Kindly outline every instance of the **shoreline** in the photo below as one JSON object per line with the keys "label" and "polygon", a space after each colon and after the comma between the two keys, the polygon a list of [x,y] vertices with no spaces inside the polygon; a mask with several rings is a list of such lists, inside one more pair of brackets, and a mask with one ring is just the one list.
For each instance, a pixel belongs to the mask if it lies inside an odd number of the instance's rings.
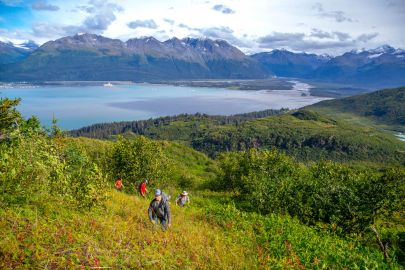
{"label": "shoreline", "polygon": [[111,87],[125,85],[162,85],[182,87],[211,88],[218,88],[231,90],[252,91],[263,91],[286,90],[284,91],[296,90],[295,85],[298,83],[310,85],[307,90],[302,92],[303,96],[323,97],[334,98],[340,98],[370,92],[374,89],[361,88],[351,85],[324,83],[302,79],[282,77],[275,78],[259,79],[210,79],[188,80],[160,80],[144,82],[130,81],[49,81],[27,82],[0,82],[0,89],[15,88],[28,88],[47,87],[51,86],[56,87],[75,87],[100,86]]}
{"label": "shoreline", "polygon": [[108,84],[110,87],[116,85],[164,85],[182,87],[214,88],[221,88],[231,90],[253,91],[266,90],[270,91],[273,90],[296,90],[295,85],[301,81],[290,79],[268,78],[270,79],[260,79],[256,80],[248,79],[215,79],[193,80],[177,80],[169,81],[165,80],[146,82],[124,81],[52,81],[30,82],[0,82],[0,89],[11,88],[31,88],[51,86],[70,86],[74,87],[81,86],[105,86]]}

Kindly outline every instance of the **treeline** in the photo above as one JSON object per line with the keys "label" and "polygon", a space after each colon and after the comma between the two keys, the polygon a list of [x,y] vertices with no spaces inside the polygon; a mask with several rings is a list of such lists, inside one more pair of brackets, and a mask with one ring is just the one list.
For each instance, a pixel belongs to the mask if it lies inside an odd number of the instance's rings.
{"label": "treeline", "polygon": [[159,135],[153,132],[149,132],[151,129],[158,128],[169,125],[174,122],[209,122],[213,125],[238,125],[249,120],[267,117],[270,116],[282,114],[288,112],[288,109],[275,110],[271,109],[266,110],[234,115],[228,116],[222,116],[218,115],[214,116],[199,113],[193,114],[182,114],[174,116],[169,116],[146,120],[128,121],[96,124],[68,132],[72,136],[77,137],[81,136],[86,137],[102,139],[110,138],[112,136],[131,132],[136,134],[143,135],[156,139],[160,138]]}

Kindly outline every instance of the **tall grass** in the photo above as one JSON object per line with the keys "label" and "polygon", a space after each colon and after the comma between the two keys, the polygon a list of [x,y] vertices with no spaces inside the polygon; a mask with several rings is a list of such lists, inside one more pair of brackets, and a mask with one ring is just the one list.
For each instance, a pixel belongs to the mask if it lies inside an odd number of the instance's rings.
{"label": "tall grass", "polygon": [[171,228],[165,232],[150,223],[147,216],[148,200],[113,191],[109,195],[104,208],[99,208],[84,212],[68,209],[57,203],[49,203],[43,212],[39,212],[35,207],[27,207],[16,209],[1,209],[0,222],[0,251],[1,257],[0,268],[55,269],[89,267],[103,267],[137,269],[185,269],[189,268],[212,269],[239,269],[255,267],[256,263],[256,250],[247,245],[241,245],[236,238],[237,234],[228,234],[220,226],[209,223],[202,219],[199,211],[194,208],[179,208],[172,206],[173,223]]}

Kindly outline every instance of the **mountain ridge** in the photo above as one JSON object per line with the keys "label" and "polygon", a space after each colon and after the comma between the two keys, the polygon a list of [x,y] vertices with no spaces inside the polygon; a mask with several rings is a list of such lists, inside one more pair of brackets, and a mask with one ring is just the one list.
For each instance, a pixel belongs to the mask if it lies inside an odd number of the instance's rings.
{"label": "mountain ridge", "polygon": [[28,81],[55,80],[117,80],[150,81],[161,79],[191,79],[202,78],[206,79],[225,78],[243,79],[264,78],[268,76],[259,63],[244,54],[238,49],[225,41],[205,39],[197,39],[187,38],[182,40],[161,42],[151,37],[147,38],[130,39],[126,42],[92,34],[83,34],[63,38],[45,43],[24,60],[1,69],[0,80],[13,81],[23,80]]}
{"label": "mountain ridge", "polygon": [[218,79],[261,79],[275,76],[280,77],[289,77],[326,82],[333,82],[347,84],[369,86],[381,88],[405,85],[405,50],[393,48],[387,44],[374,49],[366,50],[353,50],[337,56],[321,55],[310,53],[298,53],[280,49],[248,55],[224,40],[204,38],[187,38],[179,39],[175,37],[164,41],[160,41],[153,37],[131,38],[124,42],[118,39],[111,39],[100,35],[84,33],[65,37],[45,43],[37,49],[30,49],[26,51],[6,43],[0,45],[0,81],[15,81],[100,80],[154,81],[165,80]]}

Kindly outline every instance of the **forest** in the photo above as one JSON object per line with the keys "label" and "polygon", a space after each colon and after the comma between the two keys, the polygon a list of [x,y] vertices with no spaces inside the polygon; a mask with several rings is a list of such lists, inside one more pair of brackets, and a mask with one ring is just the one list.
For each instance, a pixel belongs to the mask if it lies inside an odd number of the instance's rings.
{"label": "forest", "polygon": [[231,116],[185,115],[152,119],[144,121],[122,122],[96,125],[69,132],[73,136],[82,136],[96,138],[110,139],[119,134],[129,137],[139,135],[154,139],[174,141],[182,143],[206,154],[212,158],[216,158],[221,152],[241,151],[253,148],[262,149],[277,149],[305,162],[321,160],[333,160],[343,162],[384,162],[404,165],[405,155],[405,145],[399,141],[391,134],[369,126],[363,126],[351,123],[342,119],[334,119],[330,117],[309,109],[303,109],[296,111],[290,111],[284,109],[277,111],[269,110],[261,112]]}

